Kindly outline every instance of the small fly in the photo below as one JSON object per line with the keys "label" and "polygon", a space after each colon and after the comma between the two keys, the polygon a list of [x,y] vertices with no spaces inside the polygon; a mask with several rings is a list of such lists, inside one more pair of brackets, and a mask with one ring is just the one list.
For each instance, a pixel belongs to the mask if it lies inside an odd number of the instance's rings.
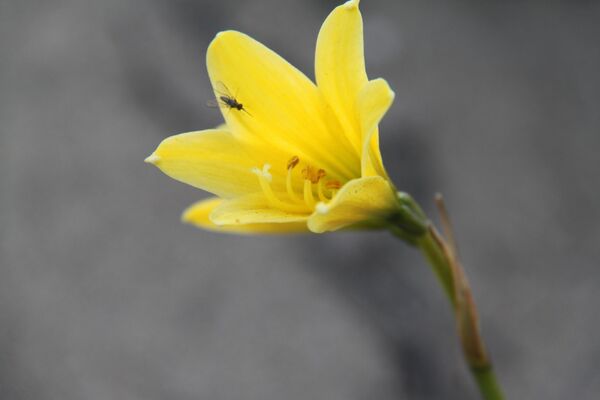
{"label": "small fly", "polygon": [[217,101],[211,101],[207,104],[211,107],[225,107],[230,110],[230,109],[234,109],[239,111],[243,111],[251,116],[251,115],[243,105],[236,98],[222,82],[218,81],[215,85],[214,91],[215,91],[217,97]]}

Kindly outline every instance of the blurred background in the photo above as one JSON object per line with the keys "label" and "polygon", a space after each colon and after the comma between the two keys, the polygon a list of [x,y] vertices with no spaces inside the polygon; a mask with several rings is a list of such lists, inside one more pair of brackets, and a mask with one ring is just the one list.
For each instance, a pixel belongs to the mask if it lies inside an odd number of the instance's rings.
{"label": "blurred background", "polygon": [[[231,28],[246,32],[282,55],[312,78],[315,39],[321,23],[338,2],[278,0],[244,1],[156,0],[0,0],[0,399],[75,399],[234,399],[255,400],[286,399],[479,399],[460,355],[450,310],[431,272],[416,251],[384,233],[347,233],[282,237],[240,237],[207,233],[179,223],[180,211],[206,194],[170,179],[143,161],[166,136],[218,125],[219,111],[205,107],[211,93],[204,62],[206,47],[217,31]],[[432,197],[437,190],[445,194],[496,369],[510,399],[596,399],[600,389],[599,297],[600,269],[600,75],[600,6],[599,2],[364,0],[361,6],[365,23],[367,69],[370,77],[385,77],[398,94],[381,127],[383,160],[398,187],[413,194],[433,216]]]}

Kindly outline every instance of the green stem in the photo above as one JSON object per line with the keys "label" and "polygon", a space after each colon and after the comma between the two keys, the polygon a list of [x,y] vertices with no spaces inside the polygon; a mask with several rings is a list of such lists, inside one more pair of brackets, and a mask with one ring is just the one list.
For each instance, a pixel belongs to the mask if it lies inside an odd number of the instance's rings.
{"label": "green stem", "polygon": [[[450,265],[440,245],[433,237],[431,233],[427,233],[417,240],[417,245],[429,263],[445,292],[454,309],[457,301],[455,296],[453,278]],[[490,362],[487,359],[484,364],[478,363],[472,360],[463,346],[463,353],[484,400],[503,400],[504,396],[495,376]]]}
{"label": "green stem", "polygon": [[389,228],[394,235],[412,245],[418,247],[427,260],[443,289],[452,306],[454,312],[462,348],[463,355],[478,386],[484,400],[503,400],[504,396],[495,376],[480,333],[477,312],[471,291],[463,269],[457,256],[456,246],[448,215],[441,195],[436,195],[436,202],[439,211],[443,228],[447,238],[442,237],[433,226],[421,208],[408,193],[397,192],[398,208],[387,220]]}
{"label": "green stem", "polygon": [[504,398],[502,391],[498,383],[495,375],[491,366],[483,368],[471,368],[471,371],[476,381],[482,395],[485,400],[503,400]]}
{"label": "green stem", "polygon": [[456,302],[454,292],[454,288],[451,271],[449,267],[445,256],[442,250],[432,236],[428,233],[418,240],[417,244],[423,254],[429,263],[432,269],[454,309]]}

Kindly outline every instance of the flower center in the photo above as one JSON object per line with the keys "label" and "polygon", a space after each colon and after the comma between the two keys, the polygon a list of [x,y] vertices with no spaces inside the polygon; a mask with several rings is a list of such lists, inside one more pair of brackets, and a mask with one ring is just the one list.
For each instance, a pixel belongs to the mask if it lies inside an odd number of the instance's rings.
{"label": "flower center", "polygon": [[261,188],[270,206],[270,207],[293,213],[310,213],[314,210],[318,203],[327,203],[333,198],[342,185],[339,181],[325,179],[327,175],[326,171],[307,164],[302,168],[300,176],[303,180],[302,188],[303,188],[301,195],[294,190],[294,182],[299,176],[293,172],[300,163],[299,157],[294,156],[287,162],[287,171],[285,183],[285,192],[274,192],[272,186],[273,177],[270,172],[271,164],[264,164],[262,169],[254,168],[251,171],[257,175]]}

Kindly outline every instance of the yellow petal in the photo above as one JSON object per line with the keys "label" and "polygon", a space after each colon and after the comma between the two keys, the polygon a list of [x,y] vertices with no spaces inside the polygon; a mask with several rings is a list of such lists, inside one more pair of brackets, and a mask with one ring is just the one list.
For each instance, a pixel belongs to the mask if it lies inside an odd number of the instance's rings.
{"label": "yellow petal", "polygon": [[155,152],[145,160],[155,165],[169,176],[175,179],[226,198],[242,194],[261,191],[256,177],[250,170],[260,163],[253,158],[253,154],[228,132],[217,130],[206,130],[172,136],[162,141]]}
{"label": "yellow petal", "polygon": [[381,120],[393,102],[394,94],[385,80],[380,78],[368,82],[359,93],[357,104],[361,128],[362,153],[361,162],[362,176],[371,176],[378,175],[387,178],[387,174],[384,169],[379,148],[378,125]]}
{"label": "yellow petal", "polygon": [[195,203],[185,210],[182,216],[182,221],[196,226],[208,230],[226,233],[249,234],[271,234],[292,233],[307,232],[306,222],[274,223],[241,224],[227,225],[217,225],[210,220],[209,216],[213,210],[222,204],[225,200],[217,198],[211,198]]}
{"label": "yellow petal", "polygon": [[275,208],[271,208],[263,194],[251,194],[224,201],[217,207],[213,211],[210,216],[211,221],[218,225],[248,224],[265,223],[303,223],[306,227],[306,221],[309,215],[291,213]]}
{"label": "yellow petal", "polygon": [[360,174],[359,154],[354,151],[349,143],[340,138],[340,128],[317,88],[307,77],[271,50],[248,36],[236,31],[226,31],[218,34],[209,46],[207,53],[207,66],[210,78],[217,96],[224,92],[244,107],[240,110],[226,107],[221,108],[228,127],[237,138],[246,142],[256,143],[257,147],[269,149],[262,154],[267,158],[262,162],[275,165],[277,161],[270,159],[268,155],[279,154],[287,161],[293,156],[326,170],[334,179],[347,180]]}
{"label": "yellow petal", "polygon": [[363,28],[362,17],[358,8],[359,0],[352,0],[334,9],[322,25],[317,42],[315,60],[315,72],[317,84],[327,101],[332,107],[357,153],[361,154],[360,126],[356,118],[356,102],[359,92],[368,80],[365,68],[363,44]]}
{"label": "yellow petal", "polygon": [[396,198],[394,190],[387,180],[379,176],[373,176],[353,180],[347,183],[329,204],[320,203],[315,211],[308,220],[308,228],[315,233],[321,233],[327,231],[334,231],[354,224],[363,223],[375,224],[383,221],[396,207]]}

